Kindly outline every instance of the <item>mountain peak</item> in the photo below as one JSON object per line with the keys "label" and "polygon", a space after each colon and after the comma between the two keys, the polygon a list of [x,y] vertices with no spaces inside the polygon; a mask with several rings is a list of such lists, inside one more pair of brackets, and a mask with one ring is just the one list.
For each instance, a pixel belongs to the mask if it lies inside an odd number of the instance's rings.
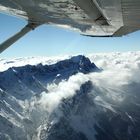
{"label": "mountain peak", "polygon": [[87,58],[83,55],[77,55],[79,56],[75,56],[71,57],[71,60],[76,63],[80,62],[81,61],[89,59]]}
{"label": "mountain peak", "polygon": [[77,72],[81,72],[86,74],[87,73],[95,71],[99,71],[99,69],[94,63],[90,63],[92,62],[88,59],[90,58],[88,58],[83,55],[77,55],[79,56],[74,56],[69,59],[63,60],[55,64],[56,65],[60,68],[61,67],[63,69],[67,69],[67,68],[75,70]]}

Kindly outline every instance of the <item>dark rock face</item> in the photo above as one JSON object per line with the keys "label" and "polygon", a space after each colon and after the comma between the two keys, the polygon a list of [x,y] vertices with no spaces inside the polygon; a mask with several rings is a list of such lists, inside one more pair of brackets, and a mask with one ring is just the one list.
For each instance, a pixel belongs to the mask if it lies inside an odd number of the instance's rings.
{"label": "dark rock face", "polygon": [[[59,122],[52,126],[51,127],[48,131],[42,129],[40,135],[40,139],[44,140],[48,139],[46,140],[88,140],[84,134],[80,132],[76,132],[69,124],[69,120],[64,117],[65,118],[61,118],[59,121]],[[47,137],[46,139],[46,135],[47,133]]]}

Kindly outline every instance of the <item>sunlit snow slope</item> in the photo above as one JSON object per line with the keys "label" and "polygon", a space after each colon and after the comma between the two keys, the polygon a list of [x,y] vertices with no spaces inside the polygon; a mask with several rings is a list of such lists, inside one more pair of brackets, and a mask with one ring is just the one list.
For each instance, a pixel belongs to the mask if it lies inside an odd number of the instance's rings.
{"label": "sunlit snow slope", "polygon": [[[140,75],[140,52],[135,53],[131,52],[129,53],[121,53],[99,54],[89,55],[90,60],[86,57],[81,55],[72,57],[58,58],[53,59],[45,58],[40,59],[34,58],[21,58],[8,61],[6,60],[0,60],[1,69],[0,76],[0,140],[136,140],[140,139]],[[97,66],[93,63],[90,62],[96,62]]]}

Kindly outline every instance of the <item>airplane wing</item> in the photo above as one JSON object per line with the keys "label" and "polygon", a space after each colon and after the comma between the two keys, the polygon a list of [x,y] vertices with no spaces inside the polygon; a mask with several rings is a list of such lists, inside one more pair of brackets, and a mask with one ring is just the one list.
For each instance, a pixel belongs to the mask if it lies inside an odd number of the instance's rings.
{"label": "airplane wing", "polygon": [[139,30],[140,26],[140,0],[0,0],[0,12],[6,13],[10,15],[14,15],[25,19],[30,23],[37,24],[37,25],[46,24],[51,24],[65,28],[67,28],[80,32],[80,34],[94,37],[96,36],[100,37],[119,36],[125,35],[132,32]]}
{"label": "airplane wing", "polygon": [[80,32],[81,34],[93,36],[121,36],[130,33],[139,29],[140,23],[140,0],[0,0],[0,11],[6,13],[24,18],[32,22],[35,22],[43,24],[53,24],[66,28],[71,28],[75,30]]}

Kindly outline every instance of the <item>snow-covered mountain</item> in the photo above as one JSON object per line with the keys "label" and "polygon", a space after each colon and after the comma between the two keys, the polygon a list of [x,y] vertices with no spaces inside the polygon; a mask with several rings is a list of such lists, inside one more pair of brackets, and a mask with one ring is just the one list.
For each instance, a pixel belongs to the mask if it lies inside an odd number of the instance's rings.
{"label": "snow-covered mountain", "polygon": [[[15,67],[11,67],[8,69],[0,72],[0,140],[136,140],[140,139],[140,93],[139,95],[140,87],[140,82],[134,78],[135,75],[129,70],[125,68],[119,69],[112,67],[112,70],[101,70],[85,56],[80,55],[63,60],[56,60],[52,63],[35,63],[31,65],[27,63],[22,66],[18,66],[15,61],[10,63]],[[139,72],[139,68],[132,71]],[[7,65],[5,61],[2,66]]]}
{"label": "snow-covered mountain", "polygon": [[[89,59],[83,56],[79,55],[80,56],[73,57],[70,59],[59,61],[58,63],[50,65],[42,65],[41,63],[37,65],[27,65],[19,67],[12,67],[7,70],[0,73],[0,128],[0,139],[10,139],[10,138],[14,140],[19,139],[31,139],[32,135],[34,135],[36,130],[30,130],[33,129],[37,129],[41,124],[44,120],[46,116],[42,117],[37,117],[41,115],[39,110],[35,109],[34,111],[37,112],[36,117],[34,116],[32,118],[33,112],[32,107],[33,99],[39,100],[40,96],[42,92],[48,93],[47,85],[52,84],[58,84],[63,80],[67,81],[68,80],[70,76],[75,75],[75,74],[80,72],[85,74],[91,72],[95,71],[99,71],[99,70],[95,65],[94,63],[91,63]],[[39,122],[35,122],[33,119],[37,119],[35,120]]]}

